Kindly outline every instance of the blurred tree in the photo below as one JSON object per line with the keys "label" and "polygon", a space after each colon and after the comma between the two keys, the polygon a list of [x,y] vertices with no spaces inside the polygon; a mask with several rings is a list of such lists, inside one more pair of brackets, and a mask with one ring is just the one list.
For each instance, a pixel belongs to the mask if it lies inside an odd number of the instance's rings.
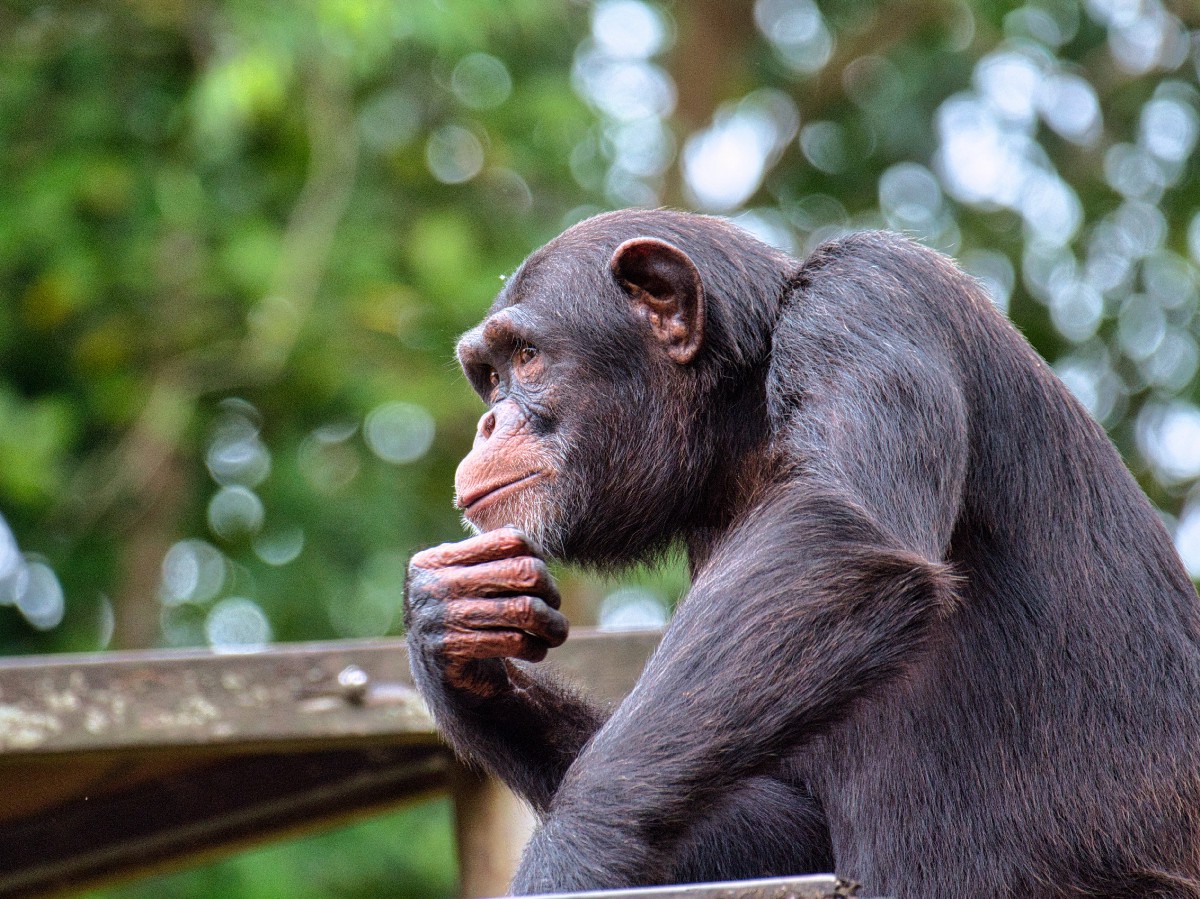
{"label": "blurred tree", "polygon": [[[527,251],[583,216],[605,208],[668,203],[731,216],[769,241],[800,254],[845,229],[890,226],[960,258],[1108,429],[1168,523],[1193,576],[1200,576],[1200,320],[1199,11],[1192,0],[747,0],[546,2],[315,0],[302,4],[12,1],[0,7],[0,516],[0,649],[10,652],[205,644],[226,648],[284,640],[397,633],[402,569],[411,548],[462,534],[449,503],[453,468],[470,439],[479,407],[452,365],[452,345]],[[573,620],[627,624],[658,619],[685,585],[677,563],[657,578],[638,572],[619,584],[564,571]],[[287,848],[157,887],[156,894],[268,896],[281,879],[246,874],[295,863]],[[360,889],[309,878],[298,895],[374,895],[366,873]],[[368,846],[416,837],[407,822],[355,832]]]}
{"label": "blurred tree", "polygon": [[555,232],[578,197],[567,162],[591,117],[566,80],[572,49],[559,35],[586,27],[585,11],[514,3],[503,16],[367,2],[323,2],[267,8],[254,4],[37,5],[0,12],[0,180],[9,187],[0,196],[0,459],[0,505],[26,549],[49,561],[67,589],[62,623],[50,629],[15,614],[45,601],[13,583],[0,640],[11,651],[194,644],[381,634],[394,629],[403,561],[411,547],[460,533],[448,504],[454,461],[470,434],[475,402],[449,369],[454,336],[470,324],[523,253]]}

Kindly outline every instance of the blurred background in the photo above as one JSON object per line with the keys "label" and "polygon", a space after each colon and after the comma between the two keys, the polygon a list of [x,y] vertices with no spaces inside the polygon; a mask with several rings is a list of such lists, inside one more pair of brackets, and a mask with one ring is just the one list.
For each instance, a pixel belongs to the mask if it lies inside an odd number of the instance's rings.
{"label": "blurred background", "polygon": [[[681,4],[626,0],[316,0],[272,5],[244,0],[23,3],[0,4],[0,653],[207,645],[232,652],[279,641],[399,635],[403,568],[412,549],[464,535],[451,505],[452,475],[482,410],[453,363],[452,346],[528,252],[574,222],[606,208],[668,205],[727,215],[766,240],[800,255],[847,229],[895,228],[960,259],[1107,429],[1164,518],[1193,577],[1200,577],[1200,164],[1200,9],[1193,0],[701,0]],[[448,805],[437,803],[103,895],[296,897],[451,896],[455,889]],[[560,572],[572,621],[616,627],[661,622],[686,584],[679,564],[611,579]]]}

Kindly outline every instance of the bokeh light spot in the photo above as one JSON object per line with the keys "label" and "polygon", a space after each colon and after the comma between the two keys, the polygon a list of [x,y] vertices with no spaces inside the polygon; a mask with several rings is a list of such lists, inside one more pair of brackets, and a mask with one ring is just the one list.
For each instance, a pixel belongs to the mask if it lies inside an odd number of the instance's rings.
{"label": "bokeh light spot", "polygon": [[389,402],[376,407],[367,415],[364,426],[364,438],[370,448],[380,459],[395,464],[402,464],[414,461],[425,455],[431,447],[435,433],[435,423],[431,414],[421,406],[405,402]]}
{"label": "bokeh light spot", "polygon": [[410,143],[418,134],[421,124],[420,113],[411,95],[406,91],[392,88],[379,93],[365,103],[359,118],[359,127],[364,143],[369,149],[381,154],[394,152]]}
{"label": "bokeh light spot", "polygon": [[1004,49],[988,55],[980,60],[974,71],[974,78],[977,89],[984,99],[1004,118],[1020,122],[1031,122],[1036,113],[1038,93],[1044,81],[1044,60],[1034,59],[1026,52]]}
{"label": "bokeh light spot", "polygon": [[799,140],[801,149],[805,157],[815,168],[828,174],[836,174],[846,169],[846,143],[845,130],[839,123],[828,121],[811,122],[801,130]]}
{"label": "bokeh light spot", "polygon": [[272,635],[270,624],[265,614],[258,604],[245,597],[228,597],[215,604],[206,618],[204,627],[206,640],[213,650],[220,653],[254,652],[261,649],[271,641]]}
{"label": "bokeh light spot", "polygon": [[1097,421],[1104,423],[1114,415],[1123,411],[1126,401],[1126,390],[1123,382],[1112,367],[1108,352],[1104,346],[1097,341],[1082,346],[1075,352],[1057,361],[1054,368],[1060,378]]}
{"label": "bokeh light spot", "polygon": [[1182,399],[1164,403],[1148,403],[1138,414],[1136,428],[1138,446],[1143,456],[1151,464],[1159,478],[1168,483],[1186,481],[1200,476],[1200,408]]}
{"label": "bokeh light spot", "polygon": [[26,576],[21,588],[16,596],[16,606],[31,626],[39,630],[50,630],[62,622],[65,612],[65,596],[61,585],[55,572],[45,563],[38,561],[27,561],[25,566]]}
{"label": "bokeh light spot", "polygon": [[811,0],[756,0],[754,11],[756,24],[781,58],[791,69],[801,74],[812,74],[823,68],[832,56],[835,43],[817,5]]}
{"label": "bokeh light spot", "polygon": [[1051,129],[1066,139],[1081,145],[1092,145],[1102,133],[1102,120],[1099,100],[1092,85],[1080,76],[1064,73],[1056,73],[1043,80],[1039,85],[1037,96],[1038,109],[1042,117]]}
{"label": "bokeh light spot", "polygon": [[257,538],[254,543],[254,550],[257,556],[265,563],[276,567],[285,565],[295,560],[299,556],[303,549],[305,541],[304,532],[298,527],[276,532],[264,534]]}
{"label": "bokeh light spot", "polygon": [[759,91],[748,95],[736,104],[725,105],[716,113],[712,126],[691,136],[684,147],[682,163],[687,188],[700,206],[711,211],[727,212],[745,203],[759,187],[768,165],[795,136],[799,120],[794,104],[778,91]]}
{"label": "bokeh light spot", "polygon": [[976,278],[998,308],[1006,312],[1015,283],[1015,272],[1011,260],[1004,254],[996,251],[983,249],[972,249],[963,254],[960,259],[960,263],[967,272]]}
{"label": "bokeh light spot", "polygon": [[24,563],[17,543],[13,534],[6,521],[0,516],[0,605],[15,603],[15,582],[24,567]]}
{"label": "bokeh light spot", "polygon": [[224,585],[227,575],[227,561],[223,553],[206,541],[195,539],[188,539],[174,543],[163,558],[159,596],[164,605],[177,605],[187,602],[202,603],[214,598]]}
{"label": "bokeh light spot", "polygon": [[245,415],[237,413],[227,413],[219,419],[214,428],[206,454],[206,464],[214,480],[221,485],[241,484],[252,487],[261,483],[270,474],[271,462],[269,451],[260,438],[258,425]]}
{"label": "bokeh light spot", "polygon": [[1200,115],[1192,106],[1174,99],[1164,97],[1152,100],[1143,107],[1139,127],[1139,143],[1157,158],[1171,162],[1181,162],[1189,157],[1196,145],[1200,126]]}
{"label": "bokeh light spot", "polygon": [[601,603],[598,614],[598,625],[601,630],[610,631],[618,631],[664,627],[668,617],[668,610],[665,602],[653,592],[640,587],[629,586],[620,588],[605,596]]}
{"label": "bokeh light spot", "polygon": [[1153,298],[1144,294],[1135,294],[1128,297],[1122,304],[1118,319],[1117,338],[1122,351],[1128,357],[1136,361],[1145,360],[1159,350],[1166,335],[1167,323],[1161,307]]}
{"label": "bokeh light spot", "polygon": [[428,140],[426,147],[426,161],[431,172],[437,180],[449,184],[460,184],[471,180],[482,171],[484,160],[484,150],[480,141],[473,132],[464,127],[456,125],[446,125],[434,132]]}
{"label": "bokeh light spot", "polygon": [[1200,501],[1193,500],[1185,509],[1179,520],[1174,536],[1176,548],[1188,572],[1193,579],[1200,579]]}
{"label": "bokeh light spot", "polygon": [[261,528],[265,513],[262,500],[253,492],[240,484],[221,488],[211,499],[208,509],[208,522],[213,532],[227,540],[234,540],[257,533]]}
{"label": "bokeh light spot", "polygon": [[1200,351],[1195,340],[1190,334],[1176,330],[1168,330],[1153,353],[1140,362],[1139,369],[1150,384],[1172,392],[1181,392],[1192,382],[1200,365]]}
{"label": "bokeh light spot", "polygon": [[603,0],[594,7],[592,17],[592,35],[600,49],[608,55],[616,58],[647,59],[659,53],[665,46],[667,35],[666,26],[658,12],[640,0]]}
{"label": "bokeh light spot", "polygon": [[615,59],[598,52],[579,54],[573,72],[577,90],[609,118],[619,122],[633,122],[646,119],[662,118],[670,114],[674,107],[676,98],[674,85],[669,76],[659,67],[645,62]]}
{"label": "bokeh light spot", "polygon": [[883,173],[879,182],[879,203],[890,228],[898,230],[926,230],[941,212],[943,201],[941,189],[936,179],[928,169],[916,163],[904,162],[893,166]]}
{"label": "bokeh light spot", "polygon": [[306,481],[318,492],[329,495],[339,492],[357,476],[361,467],[359,456],[349,438],[357,432],[357,426],[351,422],[325,425],[316,429],[301,442],[297,452],[297,464]]}
{"label": "bokeh light spot", "polygon": [[482,110],[497,107],[507,100],[512,90],[512,79],[506,66],[501,60],[488,54],[479,52],[467,55],[455,67],[451,76],[451,87],[458,100],[470,108]]}

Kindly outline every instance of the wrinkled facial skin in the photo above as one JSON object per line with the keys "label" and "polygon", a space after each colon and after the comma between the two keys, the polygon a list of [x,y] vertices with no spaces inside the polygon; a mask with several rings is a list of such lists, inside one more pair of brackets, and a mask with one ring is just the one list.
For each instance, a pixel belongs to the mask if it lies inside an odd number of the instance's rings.
{"label": "wrinkled facial skin", "polygon": [[469,381],[489,407],[478,423],[473,447],[460,464],[455,476],[456,502],[467,524],[479,533],[510,525],[518,527],[553,556],[561,553],[561,516],[555,515],[557,487],[562,477],[564,453],[555,405],[558,395],[552,379],[554,360],[538,345],[535,322],[529,310],[514,306],[499,310],[462,338],[457,354]]}
{"label": "wrinkled facial skin", "polygon": [[480,532],[511,525],[521,529],[552,557],[609,569],[652,556],[672,539],[685,520],[708,466],[708,444],[694,425],[706,403],[687,386],[704,337],[704,292],[694,263],[675,246],[654,238],[631,238],[610,249],[604,244],[548,246],[530,258],[510,281],[485,321],[461,339],[457,353],[467,378],[489,408],[479,422],[473,448],[458,467],[455,500],[468,525]]}

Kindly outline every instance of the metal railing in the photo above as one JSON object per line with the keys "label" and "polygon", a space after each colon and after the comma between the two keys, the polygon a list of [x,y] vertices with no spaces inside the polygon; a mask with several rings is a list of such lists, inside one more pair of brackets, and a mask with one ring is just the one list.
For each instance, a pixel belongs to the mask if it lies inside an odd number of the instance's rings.
{"label": "metal railing", "polygon": [[535,899],[846,899],[857,895],[857,887],[832,875],[814,875],[802,877],[767,879],[747,881],[657,887],[610,891],[599,891],[564,894],[547,894]]}

